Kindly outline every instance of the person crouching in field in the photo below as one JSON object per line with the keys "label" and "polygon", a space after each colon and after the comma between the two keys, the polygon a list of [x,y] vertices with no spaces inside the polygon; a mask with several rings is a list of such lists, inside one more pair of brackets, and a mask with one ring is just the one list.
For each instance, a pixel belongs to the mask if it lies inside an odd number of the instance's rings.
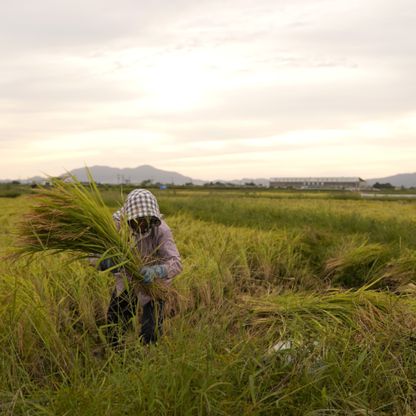
{"label": "person crouching in field", "polygon": [[[122,217],[127,221],[134,234],[139,252],[146,259],[152,258],[152,264],[141,268],[144,284],[150,284],[157,278],[167,284],[171,283],[172,279],[182,271],[181,258],[173,238],[170,228],[162,218],[156,198],[150,191],[143,189],[136,189],[129,193],[123,207],[112,215],[118,226]],[[115,279],[115,288],[112,294],[107,315],[108,330],[107,335],[109,343],[114,346],[118,346],[120,341],[118,328],[122,328],[122,335],[126,332],[131,319],[135,317],[138,302],[142,308],[140,340],[145,344],[155,343],[162,332],[164,302],[159,299],[153,299],[141,292],[136,293],[133,289],[125,287],[125,276],[117,270],[113,272]],[[105,261],[100,264],[101,271],[109,268],[113,265]]]}

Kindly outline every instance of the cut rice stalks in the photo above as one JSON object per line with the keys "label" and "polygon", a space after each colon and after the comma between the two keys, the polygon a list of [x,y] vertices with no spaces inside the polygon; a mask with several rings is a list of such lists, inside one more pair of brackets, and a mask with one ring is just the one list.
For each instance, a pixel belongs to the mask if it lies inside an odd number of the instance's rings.
{"label": "cut rice stalks", "polygon": [[17,230],[16,243],[12,257],[17,258],[38,253],[52,253],[65,252],[70,253],[74,259],[82,259],[97,255],[99,263],[110,258],[114,266],[110,269],[120,269],[122,273],[132,278],[133,285],[145,293],[155,298],[166,298],[168,293],[167,286],[157,281],[151,284],[144,284],[139,270],[149,261],[143,258],[137,248],[136,241],[126,221],[121,220],[119,226],[116,226],[109,208],[105,205],[98,188],[89,171],[89,183],[85,186],[74,176],[70,175],[65,179],[51,179],[52,187],[41,187],[33,197],[33,203],[18,225]]}
{"label": "cut rice stalks", "polygon": [[361,289],[356,291],[350,290],[346,291],[334,290],[321,294],[317,293],[289,293],[282,295],[269,295],[262,298],[255,298],[245,297],[241,306],[248,315],[249,325],[255,330],[270,332],[281,332],[292,325],[298,326],[299,324],[308,328],[313,331],[332,330],[339,326],[352,329],[374,328],[384,324],[389,318],[398,317],[403,321],[403,317],[407,315],[408,321],[403,323],[410,330],[414,329],[415,322],[416,302],[412,299],[398,296],[390,293]]}

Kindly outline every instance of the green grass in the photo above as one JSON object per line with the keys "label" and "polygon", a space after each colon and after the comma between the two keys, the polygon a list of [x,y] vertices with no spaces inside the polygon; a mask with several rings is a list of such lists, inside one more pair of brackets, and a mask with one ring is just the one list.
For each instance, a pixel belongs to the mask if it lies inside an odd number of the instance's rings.
{"label": "green grass", "polygon": [[[171,226],[184,262],[184,273],[174,281],[178,295],[170,301],[165,335],[157,346],[144,347],[138,341],[138,322],[127,335],[125,348],[116,353],[107,346],[103,335],[106,311],[113,283],[111,274],[98,271],[82,261],[74,261],[65,253],[14,262],[2,261],[0,267],[0,414],[11,415],[352,415],[416,415],[416,357],[414,353],[416,322],[414,234],[415,206],[411,203],[335,199],[329,195],[312,199],[265,195],[249,196],[244,192],[202,194],[198,189],[158,194],[167,222]],[[29,197],[0,200],[0,256],[13,242],[12,231],[26,209]],[[103,193],[104,200],[112,207],[118,192],[111,189]],[[272,346],[289,341],[290,349],[275,351]]]}
{"label": "green grass", "polygon": [[[293,230],[311,227],[316,230],[325,231],[340,235],[360,233],[367,234],[372,241],[377,242],[400,244],[404,242],[416,248],[416,236],[413,231],[416,201],[396,201],[392,202],[347,200],[338,201],[331,198],[313,199],[279,199],[261,198],[255,199],[243,197],[238,198],[228,196],[224,198],[218,194],[199,196],[163,196],[159,198],[162,211],[170,215],[185,213],[196,219],[217,223],[229,226],[247,227],[266,230],[275,228]],[[396,215],[399,210],[401,215]]]}
{"label": "green grass", "polygon": [[31,186],[11,183],[0,183],[0,198],[16,198],[22,195],[29,194],[33,191],[32,190]]}

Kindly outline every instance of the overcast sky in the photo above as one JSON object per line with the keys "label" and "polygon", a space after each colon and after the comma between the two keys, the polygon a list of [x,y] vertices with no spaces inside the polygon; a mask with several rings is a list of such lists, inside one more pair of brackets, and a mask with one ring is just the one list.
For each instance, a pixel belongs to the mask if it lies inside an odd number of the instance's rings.
{"label": "overcast sky", "polygon": [[202,179],[289,176],[360,176],[367,178],[416,171],[416,2],[412,0],[154,0],[74,0],[67,2],[52,0],[0,0],[0,145],[1,157],[0,178],[23,178],[43,173],[54,174],[86,165],[107,165],[117,167],[132,167],[147,164]]}

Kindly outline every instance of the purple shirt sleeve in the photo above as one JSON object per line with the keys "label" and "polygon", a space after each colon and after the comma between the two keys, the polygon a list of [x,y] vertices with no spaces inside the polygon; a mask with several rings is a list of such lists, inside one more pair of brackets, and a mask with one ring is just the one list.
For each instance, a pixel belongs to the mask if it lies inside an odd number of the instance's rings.
{"label": "purple shirt sleeve", "polygon": [[162,220],[162,224],[158,227],[157,238],[158,253],[158,257],[161,261],[161,264],[165,265],[167,269],[168,279],[172,279],[182,271],[182,265],[180,255],[177,248],[173,238],[172,233],[168,225]]}

